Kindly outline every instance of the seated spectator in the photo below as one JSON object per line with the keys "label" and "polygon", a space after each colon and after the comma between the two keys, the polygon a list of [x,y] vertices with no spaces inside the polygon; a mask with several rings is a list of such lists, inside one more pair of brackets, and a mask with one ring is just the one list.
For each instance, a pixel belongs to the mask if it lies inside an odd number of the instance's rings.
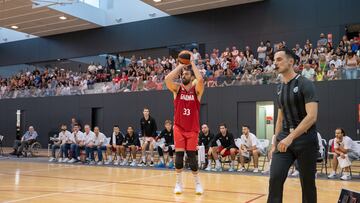
{"label": "seated spectator", "polygon": [[[64,152],[62,151],[63,147],[63,145],[65,145],[69,137],[71,137],[71,131],[70,133],[67,129],[67,126],[64,124],[62,124],[61,127],[61,133],[60,131],[58,137],[54,142],[54,143],[51,148],[52,148],[52,155],[49,161],[49,162],[53,162],[56,161],[56,149],[60,149],[60,153],[59,160],[62,160]],[[67,153],[66,154],[67,156]]]}
{"label": "seated spectator", "polygon": [[[79,161],[80,159],[80,152],[81,150],[85,150],[85,138],[84,134],[80,131],[80,128],[78,124],[75,124],[74,126],[72,135],[70,139],[71,144],[70,146],[72,158],[70,161],[67,156],[63,161],[64,162],[74,163]],[[63,150],[68,151],[67,147]],[[67,146],[66,144],[65,146]]]}
{"label": "seated spectator", "polygon": [[36,139],[38,136],[37,132],[35,131],[33,126],[29,126],[28,131],[22,136],[21,140],[15,140],[14,143],[13,147],[14,151],[11,153],[9,154],[13,155],[17,155],[18,157],[21,155],[24,148],[30,145],[36,141]]}
{"label": "seated spectator", "polygon": [[260,45],[257,49],[259,63],[262,64],[264,63],[266,56],[267,47],[265,46],[263,40],[262,42],[261,40]]}
{"label": "seated spectator", "polygon": [[[336,173],[337,167],[339,164],[339,160],[342,159],[345,161],[346,159],[351,162],[360,158],[360,145],[353,141],[350,137],[346,136],[344,129],[340,128],[335,129],[334,149],[334,153],[332,162],[333,170],[328,177],[329,178],[334,178],[336,177]],[[339,179],[344,180],[350,180],[351,178],[350,171],[350,167],[348,166],[344,168],[343,176]]]}
{"label": "seated spectator", "polygon": [[[215,137],[213,133],[211,133],[209,128],[207,124],[203,124],[201,127],[201,132],[199,133],[198,146],[204,146],[205,150],[205,153],[209,155],[205,161],[205,164],[203,169],[211,170],[212,151],[211,153],[211,151],[213,146],[210,146],[210,144],[211,140]],[[215,147],[217,146],[216,143],[213,143]]]}
{"label": "seated spectator", "polygon": [[[129,150],[130,155],[132,159],[132,161],[130,165],[131,166],[133,167],[137,165],[136,156],[137,151],[139,151],[141,147],[140,142],[138,135],[135,134],[134,129],[131,125],[127,129],[127,133],[125,136],[125,138],[123,144],[124,147]],[[123,166],[128,165],[128,159],[125,155],[125,159],[122,164]]]}
{"label": "seated spectator", "polygon": [[327,38],[326,40],[325,35],[326,34],[322,33],[320,34],[320,38],[317,42],[317,46],[320,47],[325,47],[327,44]]}
{"label": "seated spectator", "polygon": [[84,133],[84,142],[86,154],[86,161],[90,164],[95,164],[94,153],[93,153],[97,148],[95,145],[95,135],[93,131],[92,132],[89,125],[85,125],[84,128],[85,132]]}
{"label": "seated spectator", "polygon": [[315,73],[314,69],[312,68],[311,68],[310,64],[305,64],[305,68],[302,71],[301,75],[306,78],[312,81],[314,81]]}
{"label": "seated spectator", "polygon": [[220,131],[214,138],[210,143],[210,146],[215,146],[218,141],[221,143],[216,147],[212,147],[211,154],[215,161],[215,171],[222,171],[222,169],[218,154],[219,154],[224,157],[225,156],[231,156],[231,162],[230,166],[229,171],[234,171],[234,165],[235,159],[238,149],[235,144],[234,137],[228,130],[225,124],[220,124],[219,127]]}
{"label": "seated spectator", "polygon": [[116,160],[115,162],[114,160],[114,165],[119,165],[120,161],[120,149],[123,148],[124,137],[120,131],[120,130],[119,126],[115,125],[113,127],[113,133],[110,139],[110,143],[106,146],[107,149],[106,154],[108,158],[108,160],[104,163],[107,165],[111,164],[113,163],[112,154],[115,150]]}
{"label": "seated spectator", "polygon": [[237,170],[240,172],[246,171],[244,166],[245,162],[245,158],[250,158],[250,156],[253,156],[254,168],[253,173],[258,173],[259,172],[258,165],[259,156],[261,155],[265,155],[265,150],[257,138],[254,134],[250,132],[250,130],[249,126],[243,124],[242,129],[241,141],[240,154],[240,161],[241,167]]}
{"label": "seated spectator", "polygon": [[[93,128],[95,129],[94,130],[95,138],[94,145],[96,148],[98,159],[97,165],[102,165],[103,163],[103,156],[102,152],[106,150],[106,145],[104,145],[106,137],[100,130],[98,126],[97,126]],[[93,155],[92,155],[93,157],[95,156]]]}
{"label": "seated spectator", "polygon": [[157,144],[157,148],[159,155],[159,162],[157,166],[159,168],[165,168],[166,164],[164,158],[164,152],[168,152],[168,156],[169,160],[168,167],[170,169],[174,168],[174,160],[173,162],[174,157],[174,153],[175,149],[174,144],[174,140],[172,123],[170,120],[166,120],[165,123],[165,129],[161,131],[160,135],[156,137]]}

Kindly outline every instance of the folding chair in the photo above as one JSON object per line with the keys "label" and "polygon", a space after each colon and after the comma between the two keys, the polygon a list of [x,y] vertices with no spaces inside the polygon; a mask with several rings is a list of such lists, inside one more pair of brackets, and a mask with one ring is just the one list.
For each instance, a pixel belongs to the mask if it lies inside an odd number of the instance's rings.
{"label": "folding chair", "polygon": [[[264,157],[262,165],[262,172],[264,169],[266,160],[268,159],[268,155],[267,157],[268,154],[270,142],[268,139],[259,139],[260,144],[261,144],[264,149]],[[260,154],[259,159],[261,156]]]}
{"label": "folding chair", "polygon": [[322,139],[321,141],[324,148],[323,147],[323,152],[321,157],[318,157],[317,162],[317,164],[321,164],[321,173],[323,173],[323,169],[325,168],[325,172],[326,176],[328,174],[327,169],[327,160],[328,162],[327,156],[328,158],[327,153],[328,153],[327,142],[325,139]]}
{"label": "folding chair", "polygon": [[2,144],[4,137],[3,135],[0,135],[0,156],[2,156],[4,152],[3,151],[3,145]]}

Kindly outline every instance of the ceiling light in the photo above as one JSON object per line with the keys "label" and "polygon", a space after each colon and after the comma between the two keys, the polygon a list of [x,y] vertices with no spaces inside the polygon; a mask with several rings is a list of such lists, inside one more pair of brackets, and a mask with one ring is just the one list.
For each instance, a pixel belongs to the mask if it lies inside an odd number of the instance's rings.
{"label": "ceiling light", "polygon": [[162,1],[163,0],[152,0],[156,3],[158,3]]}
{"label": "ceiling light", "polygon": [[66,20],[68,18],[64,16],[60,16],[59,19],[64,20]]}
{"label": "ceiling light", "polygon": [[19,27],[15,25],[11,26],[12,29],[18,29]]}

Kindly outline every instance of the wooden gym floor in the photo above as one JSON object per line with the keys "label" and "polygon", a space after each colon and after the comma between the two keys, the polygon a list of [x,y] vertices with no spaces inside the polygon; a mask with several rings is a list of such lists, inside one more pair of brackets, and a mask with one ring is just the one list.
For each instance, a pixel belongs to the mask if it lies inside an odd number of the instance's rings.
{"label": "wooden gym floor", "polygon": [[[144,168],[124,168],[118,167],[59,164],[46,162],[44,158],[12,159],[0,157],[0,202],[123,202],[140,203],[157,202],[177,202],[188,203],[207,202],[212,203],[219,202],[236,202],[249,203],[266,202],[268,187],[268,177],[259,175],[244,174],[223,172],[219,173],[202,172],[200,176],[205,192],[201,197],[194,194],[194,187],[191,172],[184,172],[184,182],[185,192],[181,195],[172,194],[175,179],[174,172],[170,170],[163,170]],[[318,197],[318,202],[337,202],[341,188],[360,191],[360,183],[358,179],[350,182],[346,182],[335,180],[317,179]],[[299,180],[295,178],[289,178],[286,183],[284,194],[284,202],[301,202],[301,190]]]}

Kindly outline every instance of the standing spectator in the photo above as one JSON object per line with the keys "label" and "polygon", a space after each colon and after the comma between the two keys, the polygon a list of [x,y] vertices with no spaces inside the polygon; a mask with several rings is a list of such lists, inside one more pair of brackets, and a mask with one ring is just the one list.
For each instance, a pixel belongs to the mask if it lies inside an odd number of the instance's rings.
{"label": "standing spectator", "polygon": [[302,53],[303,49],[302,50],[299,44],[296,44],[295,49],[295,53],[299,58],[301,55],[301,51]]}
{"label": "standing spectator", "polygon": [[[334,148],[335,154],[334,154],[332,162],[333,170],[328,177],[329,178],[334,178],[336,177],[336,173],[337,167],[339,163],[338,159],[348,159],[351,163],[351,161],[356,160],[360,158],[360,145],[353,141],[350,137],[346,136],[344,129],[338,127],[335,131]],[[342,178],[341,176],[341,180],[349,180],[351,179],[350,172],[350,168],[349,166],[344,168],[345,173],[344,171]]]}
{"label": "standing spectator", "polygon": [[251,50],[249,46],[246,46],[245,51],[245,56],[248,60],[252,54],[253,56],[253,51]]}
{"label": "standing spectator", "polygon": [[262,64],[264,63],[266,56],[267,47],[265,46],[263,41],[261,41],[260,45],[257,49],[259,63]]}
{"label": "standing spectator", "polygon": [[271,47],[271,43],[272,42],[268,41],[266,43],[266,49],[267,47],[266,51],[266,55],[269,56],[270,59],[273,60],[273,56],[275,55],[273,55],[274,51],[273,53],[273,48]]}
{"label": "standing spectator", "polygon": [[35,141],[38,136],[37,132],[35,131],[33,126],[29,126],[28,131],[22,136],[21,140],[15,140],[14,143],[13,147],[14,151],[11,153],[9,154],[13,155],[17,155],[18,157],[21,155],[24,148],[25,147],[30,145]]}
{"label": "standing spectator", "polygon": [[345,59],[345,67],[346,79],[357,79],[357,72],[358,64],[360,63],[359,60],[358,56],[353,53],[353,52],[350,51],[346,54]]}
{"label": "standing spectator", "polygon": [[142,151],[142,155],[141,160],[142,160],[139,166],[143,166],[147,164],[145,155],[147,147],[149,147],[151,159],[151,161],[149,165],[152,166],[154,165],[154,155],[153,155],[155,140],[156,135],[157,137],[156,130],[157,132],[157,127],[155,119],[150,116],[150,112],[149,108],[145,107],[143,110],[143,116],[140,121],[141,133],[144,139],[144,142],[142,146],[141,145]]}
{"label": "standing spectator", "polygon": [[317,42],[317,46],[319,47],[323,47],[324,48],[327,44],[327,38],[326,40],[325,35],[326,34],[322,33],[320,34],[320,38]]}
{"label": "standing spectator", "polygon": [[193,55],[195,63],[196,64],[200,63],[199,62],[200,59],[201,61],[201,56],[197,49],[195,47],[193,50]]}

